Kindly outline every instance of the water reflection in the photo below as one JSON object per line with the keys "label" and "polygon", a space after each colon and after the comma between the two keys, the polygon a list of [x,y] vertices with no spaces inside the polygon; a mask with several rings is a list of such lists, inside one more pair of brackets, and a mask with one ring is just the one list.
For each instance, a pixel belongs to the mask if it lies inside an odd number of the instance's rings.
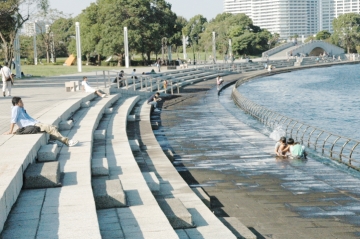
{"label": "water reflection", "polygon": [[280,168],[287,168],[288,166],[297,167],[304,167],[308,161],[308,159],[300,158],[293,158],[287,157],[277,156],[276,155],[275,160],[277,164]]}

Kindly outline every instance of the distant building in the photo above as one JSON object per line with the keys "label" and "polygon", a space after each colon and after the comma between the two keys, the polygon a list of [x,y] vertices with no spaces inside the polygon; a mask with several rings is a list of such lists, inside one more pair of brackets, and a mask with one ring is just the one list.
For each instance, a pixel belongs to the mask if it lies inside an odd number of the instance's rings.
{"label": "distant building", "polygon": [[46,32],[46,23],[43,21],[35,21],[33,22],[28,22],[24,23],[22,31],[22,34],[28,36],[33,36],[36,29],[36,35],[42,33]]}
{"label": "distant building", "polygon": [[254,24],[275,33],[279,33],[282,39],[286,39],[296,34],[300,36],[302,35],[307,36],[313,35],[322,30],[327,30],[332,32],[332,20],[342,14],[351,12],[360,13],[360,0],[224,0],[224,12],[233,13],[244,13],[252,19]]}

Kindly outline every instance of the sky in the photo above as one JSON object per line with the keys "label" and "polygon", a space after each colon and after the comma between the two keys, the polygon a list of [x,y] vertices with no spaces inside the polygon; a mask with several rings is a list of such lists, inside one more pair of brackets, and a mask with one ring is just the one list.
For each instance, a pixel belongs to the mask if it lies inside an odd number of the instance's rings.
{"label": "sky", "polygon": [[[208,21],[215,17],[218,14],[223,12],[223,0],[165,0],[172,5],[172,11],[176,13],[179,16],[183,16],[188,20],[192,17],[198,14],[202,14]],[[50,8],[56,9],[65,13],[70,14],[74,17],[81,13],[83,9],[89,6],[91,2],[96,2],[93,0],[49,0],[50,4]]]}

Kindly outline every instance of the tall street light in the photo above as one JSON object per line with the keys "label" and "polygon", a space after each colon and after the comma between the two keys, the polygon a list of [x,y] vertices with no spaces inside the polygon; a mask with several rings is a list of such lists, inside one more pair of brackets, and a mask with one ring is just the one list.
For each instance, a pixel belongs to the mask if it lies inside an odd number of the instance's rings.
{"label": "tall street light", "polygon": [[81,47],[80,30],[80,23],[78,22],[75,23],[76,33],[76,40],[77,56],[77,60],[78,72],[82,72],[82,68],[81,55]]}

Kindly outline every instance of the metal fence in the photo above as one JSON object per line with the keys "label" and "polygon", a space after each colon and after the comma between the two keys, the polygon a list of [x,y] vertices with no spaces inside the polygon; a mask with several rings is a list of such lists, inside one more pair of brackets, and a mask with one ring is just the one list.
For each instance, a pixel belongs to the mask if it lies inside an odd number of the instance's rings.
{"label": "metal fence", "polygon": [[299,121],[270,110],[251,101],[243,96],[237,89],[242,84],[254,78],[255,77],[248,77],[237,81],[232,91],[232,95],[231,96],[235,104],[247,113],[255,118],[266,126],[274,130],[280,126],[285,131],[285,135],[292,138],[296,141],[320,153],[324,156],[342,163],[357,170],[360,170],[360,148],[359,146],[360,142],[349,138],[338,135],[316,127],[311,126]]}

